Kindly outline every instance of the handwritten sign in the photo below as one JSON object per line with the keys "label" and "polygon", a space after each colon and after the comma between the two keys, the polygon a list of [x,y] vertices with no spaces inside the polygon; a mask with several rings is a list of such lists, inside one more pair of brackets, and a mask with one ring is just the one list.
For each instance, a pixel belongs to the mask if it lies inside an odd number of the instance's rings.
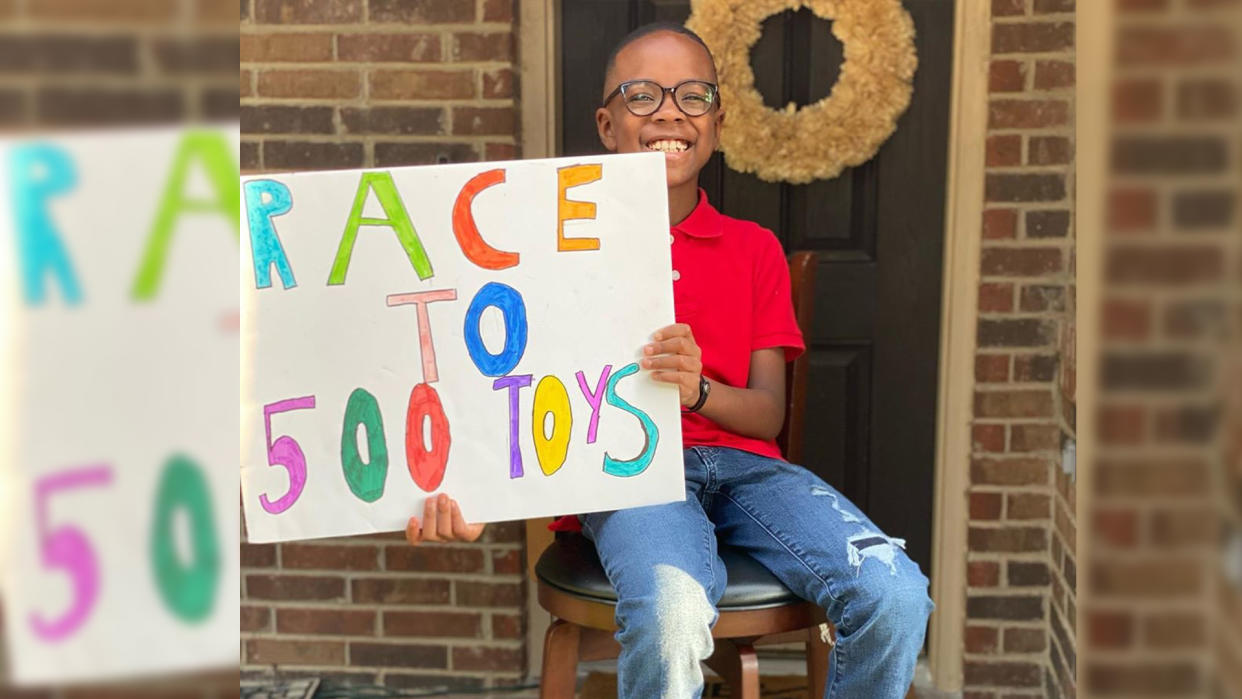
{"label": "handwritten sign", "polygon": [[11,678],[20,685],[95,680],[234,664],[238,623],[237,386],[238,136],[232,129],[112,131],[0,144],[0,336],[0,565]]}
{"label": "handwritten sign", "polygon": [[674,321],[665,175],[660,153],[615,156],[255,177],[243,180],[242,330],[243,344],[243,498],[250,540],[272,541],[403,529],[431,493],[447,492],[457,499],[467,520],[485,522],[655,504],[685,497],[677,389],[654,381],[636,363],[652,331]]}

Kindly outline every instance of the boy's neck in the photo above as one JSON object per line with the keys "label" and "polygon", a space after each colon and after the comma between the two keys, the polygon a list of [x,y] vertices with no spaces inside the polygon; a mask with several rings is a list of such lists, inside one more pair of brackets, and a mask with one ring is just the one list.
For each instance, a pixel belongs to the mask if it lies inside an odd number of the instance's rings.
{"label": "boy's neck", "polygon": [[698,188],[696,179],[691,181],[668,189],[668,198],[670,226],[678,225],[693,212],[698,202]]}

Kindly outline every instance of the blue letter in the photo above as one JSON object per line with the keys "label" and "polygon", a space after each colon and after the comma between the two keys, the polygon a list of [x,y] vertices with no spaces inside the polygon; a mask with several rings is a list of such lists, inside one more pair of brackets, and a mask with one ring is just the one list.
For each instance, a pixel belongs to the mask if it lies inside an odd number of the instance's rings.
{"label": "blue letter", "polygon": [[636,408],[617,395],[615,389],[619,380],[638,371],[638,364],[632,363],[610,376],[606,389],[606,401],[611,405],[633,414],[641,422],[645,438],[645,444],[639,455],[632,460],[624,461],[615,459],[605,452],[604,459],[604,471],[611,475],[623,477],[635,476],[646,470],[653,458],[659,439],[658,428],[646,413]]}
{"label": "blue letter", "polygon": [[[518,364],[524,353],[527,341],[527,322],[524,302],[519,292],[509,286],[496,282],[490,282],[480,289],[469,306],[464,323],[464,338],[469,354],[479,371],[485,376],[498,377],[505,376]],[[483,311],[490,306],[495,306],[502,311],[505,327],[505,341],[502,351],[495,355],[491,354],[484,344],[478,328]]]}
{"label": "blue letter", "polygon": [[58,278],[67,306],[80,304],[82,295],[75,273],[47,210],[47,200],[54,195],[65,194],[78,184],[73,161],[63,149],[49,144],[32,144],[15,148],[10,155],[10,184],[15,216],[16,235],[26,303],[32,306],[41,305],[45,299],[44,272],[49,271]]}
{"label": "blue letter", "polygon": [[271,286],[270,267],[275,264],[285,290],[297,285],[282,245],[277,235],[271,218],[289,212],[293,206],[290,190],[282,183],[272,180],[253,180],[245,183],[244,188],[252,251],[252,256],[255,273],[256,288],[267,288]]}

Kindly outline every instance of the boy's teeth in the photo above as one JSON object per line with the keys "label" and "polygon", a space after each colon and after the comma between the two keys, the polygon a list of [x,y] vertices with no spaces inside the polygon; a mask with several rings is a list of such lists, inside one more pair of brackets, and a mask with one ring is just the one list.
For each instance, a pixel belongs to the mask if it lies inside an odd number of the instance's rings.
{"label": "boy's teeth", "polygon": [[648,146],[649,149],[663,152],[681,152],[687,150],[688,146],[686,142],[678,140],[663,139],[650,142]]}

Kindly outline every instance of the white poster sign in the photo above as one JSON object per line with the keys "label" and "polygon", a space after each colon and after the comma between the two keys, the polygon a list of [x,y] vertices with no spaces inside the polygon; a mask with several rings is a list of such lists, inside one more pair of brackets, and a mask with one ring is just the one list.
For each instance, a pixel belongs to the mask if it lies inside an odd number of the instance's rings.
{"label": "white poster sign", "polygon": [[484,522],[605,510],[679,500],[685,496],[677,388],[656,382],[636,364],[653,331],[674,322],[666,187],[662,153],[524,161],[262,176],[243,179],[241,282],[243,366],[242,433],[243,498],[249,539],[261,542],[398,530],[422,510],[426,496],[443,492],[457,499],[467,521]]}
{"label": "white poster sign", "polygon": [[20,684],[89,681],[237,663],[238,594],[237,433],[238,316],[237,279],[238,135],[231,129],[111,131],[0,142],[0,304],[3,347],[0,399],[0,580],[11,679]]}

